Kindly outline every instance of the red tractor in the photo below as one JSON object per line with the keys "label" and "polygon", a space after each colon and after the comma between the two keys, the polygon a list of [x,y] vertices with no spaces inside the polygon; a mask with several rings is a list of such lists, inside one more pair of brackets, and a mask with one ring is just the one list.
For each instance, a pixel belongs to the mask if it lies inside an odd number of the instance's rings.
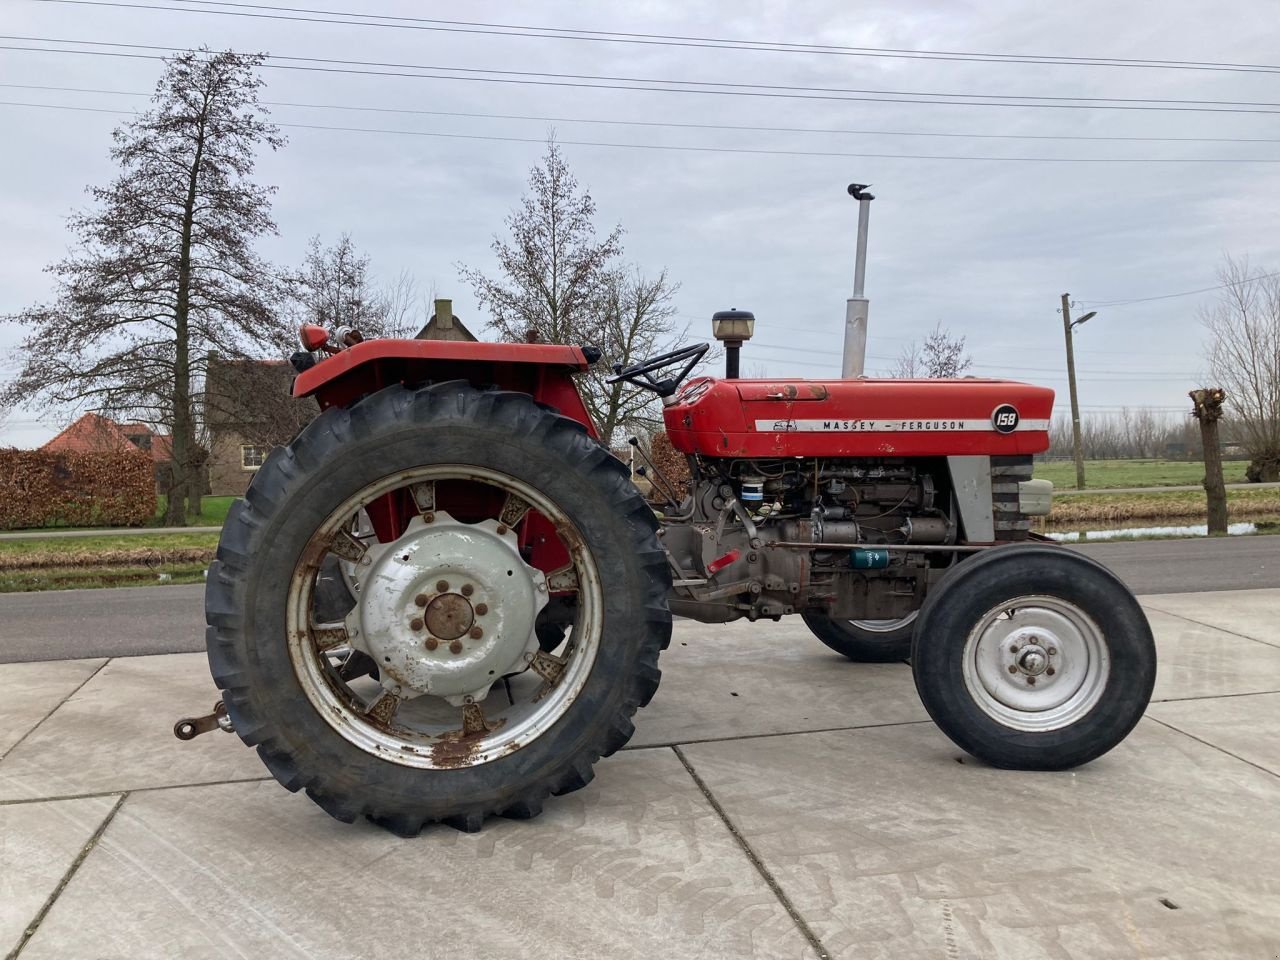
{"label": "red tractor", "polygon": [[615,373],[661,395],[669,441],[688,459],[688,479],[648,475],[657,493],[647,502],[624,466],[600,442],[573,380],[599,355],[580,346],[380,340],[333,346],[313,329],[293,394],[317,399],[324,412],[289,445],[273,451],[229,515],[206,588],[208,658],[225,706],[213,717],[179,723],[181,737],[220,725],[254,746],[274,777],[346,822],[363,815],[405,836],[437,821],[474,831],[491,815],[533,818],[547,798],[585,786],[597,761],[628,742],[635,712],[654,697],[674,615],[712,623],[800,616],[822,642],[855,660],[910,660],[919,694],[931,717],[961,748],[992,765],[1021,769],[1063,769],[1090,761],[1119,743],[1142,716],[1154,684],[1155,652],[1149,625],[1131,592],[1108,570],[1075,552],[1037,541],[1030,517],[1048,512],[1049,485],[1031,478],[1032,455],[1047,449],[1052,390],[1003,380],[761,380],[689,376],[707,347],[687,347]]}

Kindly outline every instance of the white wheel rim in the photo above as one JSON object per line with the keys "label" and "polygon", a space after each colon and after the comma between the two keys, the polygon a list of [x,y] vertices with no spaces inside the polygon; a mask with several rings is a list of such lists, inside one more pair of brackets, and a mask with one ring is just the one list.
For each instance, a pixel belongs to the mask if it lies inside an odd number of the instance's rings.
{"label": "white wheel rim", "polygon": [[[547,732],[565,714],[584,686],[600,649],[603,592],[593,556],[565,513],[541,492],[506,474],[470,465],[435,465],[402,472],[369,485],[349,498],[315,531],[291,579],[286,618],[289,654],[302,689],[320,717],[351,744],[380,759],[415,768],[452,769],[486,763],[519,750]],[[412,485],[458,479],[485,483],[518,497],[557,526],[571,557],[571,572],[545,576],[530,566],[521,571],[519,556],[513,552],[511,569],[526,578],[535,591],[560,592],[567,588],[578,592],[577,618],[557,656],[540,653],[531,628],[519,668],[530,668],[512,680],[537,694],[495,710],[494,700],[507,703],[502,685],[466,694],[455,684],[441,697],[422,690],[400,690],[413,709],[398,708],[392,720],[380,722],[375,705],[397,681],[386,674],[381,691],[375,688],[363,696],[337,678],[333,655],[355,649],[370,654],[359,631],[371,618],[361,616],[360,601],[343,624],[314,624],[312,618],[315,577],[327,551],[314,545],[327,543],[342,530],[351,531],[358,511],[385,493]],[[415,518],[402,537],[371,552],[366,571],[375,572],[385,566],[386,554],[423,527],[421,518]],[[489,601],[491,617],[500,601],[483,570],[477,570],[475,596]],[[505,526],[493,519],[472,525],[472,533],[497,543]],[[385,618],[374,618],[385,633],[373,646],[381,669],[386,654],[397,655],[385,632]],[[322,651],[324,631],[345,628],[350,636]],[[561,660],[554,683],[540,675],[539,667]],[[446,512],[432,513],[432,522],[456,523]],[[475,663],[492,666],[493,658],[486,653],[476,655]],[[468,730],[467,718],[478,714],[484,725]],[[396,664],[399,679],[412,676],[404,662]],[[401,596],[413,592],[406,585],[398,585]],[[523,625],[527,612],[516,619]]]}
{"label": "white wheel rim", "polygon": [[1110,674],[1110,653],[1103,633],[1096,623],[1078,607],[1057,597],[1029,596],[1007,600],[988,612],[968,634],[963,653],[963,679],[967,692],[985,714],[1005,727],[1026,732],[1042,732],[1066,728],[1086,716],[1100,700]]}
{"label": "white wheel rim", "polygon": [[919,612],[917,609],[901,619],[887,620],[850,620],[851,624],[860,629],[872,633],[891,633],[911,624],[916,620]]}

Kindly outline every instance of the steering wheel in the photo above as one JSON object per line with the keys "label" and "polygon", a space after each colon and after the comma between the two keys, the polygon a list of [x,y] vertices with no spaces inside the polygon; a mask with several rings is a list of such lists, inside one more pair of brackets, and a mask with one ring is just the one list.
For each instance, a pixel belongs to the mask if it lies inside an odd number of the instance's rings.
{"label": "steering wheel", "polygon": [[[625,368],[619,363],[613,364],[614,375],[605,379],[607,383],[624,381],[654,392],[664,398],[672,395],[709,349],[709,344],[701,343],[667,352]],[[682,363],[682,367],[672,375],[660,379],[653,376],[657,371]]]}

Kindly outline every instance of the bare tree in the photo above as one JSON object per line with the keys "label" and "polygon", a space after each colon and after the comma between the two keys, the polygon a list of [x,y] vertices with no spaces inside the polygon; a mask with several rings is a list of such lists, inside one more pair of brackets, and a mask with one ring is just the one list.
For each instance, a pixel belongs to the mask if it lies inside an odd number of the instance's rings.
{"label": "bare tree", "polygon": [[1224,288],[1216,305],[1201,312],[1201,321],[1210,333],[1209,358],[1211,378],[1225,389],[1236,438],[1252,458],[1247,474],[1254,481],[1280,481],[1280,276],[1251,276],[1248,260],[1228,257],[1218,272]]}
{"label": "bare tree", "polygon": [[369,255],[357,249],[349,233],[342,233],[334,244],[325,247],[318,235],[311,237],[301,269],[284,280],[294,319],[331,329],[347,326],[358,330],[367,337],[411,338],[431,316],[426,300],[420,293],[416,279],[410,271],[404,270],[383,287],[377,284]]}
{"label": "bare tree", "polygon": [[647,278],[638,269],[618,270],[610,277],[599,334],[595,345],[602,350],[602,361],[580,380],[586,404],[606,444],[612,443],[618,430],[654,429],[662,422],[658,397],[652,392],[621,381],[610,384],[605,382],[615,365],[629,366],[649,356],[676,348],[685,342],[684,332],[672,330],[676,310],[672,301],[679,286],[669,283],[665,269],[655,277]]}
{"label": "bare tree", "polygon": [[939,321],[921,345],[913,340],[904,348],[895,362],[891,376],[898,378],[926,377],[931,378],[953,378],[962,376],[972,366],[972,358],[965,353],[966,337],[954,336],[947,332]]}
{"label": "bare tree", "polygon": [[580,381],[586,402],[607,444],[616,432],[656,422],[656,410],[651,397],[627,385],[603,383],[612,363],[630,364],[650,353],[676,347],[684,335],[673,329],[674,308],[671,302],[677,287],[670,282],[665,271],[647,279],[637,269],[620,267],[622,227],[616,225],[603,239],[598,237],[594,222],[596,206],[589,192],[580,188],[553,139],[540,163],[531,170],[527,192],[518,208],[505,219],[511,239],[494,238],[493,247],[499,274],[492,278],[478,269],[459,264],[460,276],[471,285],[480,306],[487,309],[499,339],[515,342],[530,341],[592,345],[602,350],[604,371],[594,371]]}
{"label": "bare tree", "polygon": [[168,58],[149,110],[114,131],[111,155],[122,169],[110,187],[89,189],[95,207],[69,219],[77,250],[48,269],[56,278],[57,298],[9,318],[27,328],[24,367],[0,399],[36,405],[69,404],[168,426],[172,436],[173,468],[165,523],[182,524],[187,513],[199,513],[203,453],[199,444],[199,386],[208,352],[244,357],[279,340],[280,327],[270,306],[271,273],[252,248],[253,239],[276,230],[269,211],[272,189],[251,181],[256,150],[262,143],[276,149],[284,142],[258,102],[260,56],[200,50]]}
{"label": "bare tree", "polygon": [[437,289],[434,283],[424,292],[420,288],[415,276],[409,270],[401,270],[395,278],[380,288],[378,294],[381,328],[377,335],[396,338],[412,338],[427,323],[433,312]]}

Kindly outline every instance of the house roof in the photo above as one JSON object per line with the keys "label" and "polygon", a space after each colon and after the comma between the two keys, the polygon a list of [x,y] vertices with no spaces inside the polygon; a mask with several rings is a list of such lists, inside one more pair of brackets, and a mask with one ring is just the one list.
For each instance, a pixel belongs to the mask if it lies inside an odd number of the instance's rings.
{"label": "house roof", "polygon": [[172,457],[171,436],[156,433],[147,425],[134,423],[123,425],[97,413],[85,413],[40,448],[55,452],[97,453],[102,452],[132,452],[142,449],[130,440],[130,436],[146,435],[151,437],[150,449],[141,452],[149,452],[154,462],[168,462]]}

